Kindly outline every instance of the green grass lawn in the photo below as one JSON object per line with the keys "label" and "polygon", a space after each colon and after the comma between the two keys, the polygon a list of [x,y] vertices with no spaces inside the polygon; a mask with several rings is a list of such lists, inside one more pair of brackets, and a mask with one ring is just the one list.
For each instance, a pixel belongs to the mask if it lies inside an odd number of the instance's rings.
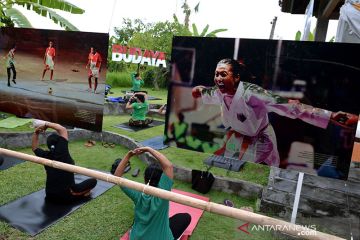
{"label": "green grass lawn", "polygon": [[[216,175],[245,180],[263,185],[266,185],[268,181],[268,176],[270,172],[270,168],[266,166],[252,163],[246,163],[243,169],[239,172],[228,171],[224,169],[220,168],[212,168],[210,171]],[[104,116],[103,131],[108,131],[116,133],[127,136],[140,142],[141,141],[151,138],[151,137],[163,135],[164,125],[159,126],[148,129],[143,130],[136,132],[131,132],[113,127],[114,125],[128,121],[129,116],[123,115],[121,116]],[[175,165],[181,166],[193,169],[205,169],[203,162],[210,154],[203,153],[186,150],[173,147],[168,148],[161,151],[161,152],[168,156]]]}
{"label": "green grass lawn", "polygon": [[[268,176],[270,171],[269,167],[262,165],[250,163],[246,163],[243,169],[239,172],[228,171],[221,168],[212,168],[210,171],[216,175],[244,180],[263,185],[265,186],[268,181]],[[163,135],[164,125],[162,125],[148,129],[143,130],[136,132],[131,132],[113,127],[114,125],[126,122],[128,121],[130,117],[126,115],[121,115],[119,116],[104,116],[103,127],[103,131],[108,131],[127,136],[139,142],[157,136]],[[173,147],[170,147],[161,151],[176,165],[192,169],[205,169],[203,162],[211,154],[190,151]],[[12,129],[0,128],[0,132],[16,132],[33,131],[29,124]]]}
{"label": "green grass lawn", "polygon": [[[131,226],[133,219],[133,203],[121,191],[116,185],[114,187],[102,195],[86,204],[76,211],[33,238],[13,228],[4,222],[0,222],[0,239],[30,239],[34,240],[63,239],[99,239],[104,240],[109,239],[117,239]],[[45,173],[43,166],[28,162],[26,162],[0,172],[0,205],[16,199],[43,188],[45,183]],[[251,236],[241,232],[236,228],[244,222],[233,219],[205,212],[191,238],[192,240],[204,239],[275,239],[270,233],[262,232],[251,233]],[[70,151],[77,165],[84,167],[108,171],[110,170],[111,165],[115,159],[124,155],[128,150],[121,146],[117,146],[114,148],[104,148],[98,143],[94,147],[88,148],[84,146],[85,140],[69,143]],[[237,208],[244,206],[251,206],[255,208],[256,199],[244,199],[236,195],[224,193],[212,190],[204,196],[208,196],[212,202],[222,203],[224,199],[228,199],[232,200]],[[132,170],[125,175],[126,178],[140,182],[143,182],[142,174],[145,168],[145,164],[137,158],[133,158],[131,161]],[[174,187],[183,191],[194,192],[189,184],[175,180]],[[135,168],[141,168],[141,174],[135,178],[130,175]],[[18,150],[27,153],[31,153],[31,149],[27,148]]]}

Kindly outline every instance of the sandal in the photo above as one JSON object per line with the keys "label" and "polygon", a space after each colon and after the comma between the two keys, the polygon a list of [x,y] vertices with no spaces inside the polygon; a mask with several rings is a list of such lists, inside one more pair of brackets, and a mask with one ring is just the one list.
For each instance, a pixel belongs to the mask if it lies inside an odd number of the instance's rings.
{"label": "sandal", "polygon": [[88,147],[92,147],[97,143],[95,141],[89,140],[84,144],[84,146]]}
{"label": "sandal", "polygon": [[109,146],[109,144],[105,142],[102,142],[102,146],[106,148],[110,147]]}
{"label": "sandal", "polygon": [[224,201],[224,205],[230,207],[234,207],[234,203],[230,200],[229,199],[225,199]]}
{"label": "sandal", "polygon": [[124,170],[124,173],[126,173],[130,171],[131,169],[131,168],[130,164],[127,164]]}
{"label": "sandal", "polygon": [[132,174],[132,177],[137,177],[140,172],[140,169],[138,168],[136,168]]}
{"label": "sandal", "polygon": [[115,143],[108,143],[108,146],[112,148],[114,148],[116,146]]}

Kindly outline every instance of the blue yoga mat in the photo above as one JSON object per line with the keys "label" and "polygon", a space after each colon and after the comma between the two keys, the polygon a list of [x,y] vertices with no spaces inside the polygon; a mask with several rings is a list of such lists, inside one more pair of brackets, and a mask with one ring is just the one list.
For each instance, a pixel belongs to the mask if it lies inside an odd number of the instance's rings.
{"label": "blue yoga mat", "polygon": [[164,144],[163,141],[164,137],[162,136],[156,136],[158,137],[151,138],[144,141],[140,142],[143,146],[147,146],[152,148],[156,150],[161,150],[169,147],[169,146]]}
{"label": "blue yoga mat", "polygon": [[0,155],[0,171],[3,170],[7,170],[5,169],[11,168],[11,167],[24,162],[24,161],[19,159],[7,156],[4,156]]}

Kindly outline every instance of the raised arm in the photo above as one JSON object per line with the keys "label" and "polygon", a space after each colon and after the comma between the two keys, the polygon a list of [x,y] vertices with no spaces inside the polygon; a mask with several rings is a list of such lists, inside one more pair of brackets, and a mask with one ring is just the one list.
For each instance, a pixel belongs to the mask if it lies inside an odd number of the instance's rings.
{"label": "raised arm", "polygon": [[125,156],[120,162],[114,173],[115,176],[121,177],[123,175],[125,168],[131,157],[135,155],[133,151],[129,151]]}
{"label": "raised arm", "polygon": [[134,150],[133,150],[136,155],[141,154],[145,152],[148,152],[154,156],[159,162],[161,166],[164,173],[171,179],[173,179],[173,165],[167,157],[158,151],[149,147],[141,147]]}
{"label": "raised arm", "polygon": [[249,84],[244,86],[246,90],[243,96],[248,104],[249,106],[256,107],[261,105],[265,107],[268,112],[273,112],[280,115],[293,119],[299,119],[307,123],[321,128],[326,129],[329,123],[331,116],[332,112],[330,111],[314,107],[309,105],[303,104],[296,100],[290,100],[281,96],[274,94],[272,91],[266,90],[254,84]]}
{"label": "raised arm", "polygon": [[192,89],[192,95],[194,99],[201,98],[203,103],[206,104],[214,104],[218,105],[221,104],[221,98],[218,92],[218,88],[215,86],[213,87],[197,86]]}
{"label": "raised arm", "polygon": [[59,124],[55,123],[47,122],[45,122],[45,131],[47,128],[51,128],[55,130],[56,130],[57,133],[61,136],[67,140],[68,140],[68,134],[67,129]]}
{"label": "raised arm", "polygon": [[203,90],[203,89],[207,88],[204,86],[195,86],[197,87],[193,87],[192,92],[193,99],[194,98],[200,98],[201,96],[201,94]]}
{"label": "raised arm", "polygon": [[136,98],[136,95],[140,95],[144,96],[145,101],[147,101],[147,93],[143,92],[136,92],[135,95]]}
{"label": "raised arm", "polygon": [[134,98],[134,96],[132,96],[128,101],[126,105],[126,109],[133,109],[132,105],[132,101]]}
{"label": "raised arm", "polygon": [[32,151],[34,152],[39,146],[39,133],[44,131],[45,127],[46,126],[39,126],[41,127],[37,127],[34,132],[32,138]]}

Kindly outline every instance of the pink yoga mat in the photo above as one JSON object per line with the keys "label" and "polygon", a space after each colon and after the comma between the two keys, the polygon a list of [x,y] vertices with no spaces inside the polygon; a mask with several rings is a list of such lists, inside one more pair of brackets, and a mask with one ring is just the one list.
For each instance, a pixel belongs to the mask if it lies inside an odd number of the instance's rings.
{"label": "pink yoga mat", "polygon": [[[170,202],[169,209],[169,217],[170,217],[178,213],[189,213],[191,216],[191,222],[181,238],[181,240],[187,240],[194,230],[199,220],[203,213],[203,210],[191,207],[173,202]],[[172,189],[172,192],[178,193],[183,195],[188,196],[206,201],[208,202],[209,198],[195,194],[175,189]],[[122,240],[129,240],[129,231],[128,231],[119,239]]]}

